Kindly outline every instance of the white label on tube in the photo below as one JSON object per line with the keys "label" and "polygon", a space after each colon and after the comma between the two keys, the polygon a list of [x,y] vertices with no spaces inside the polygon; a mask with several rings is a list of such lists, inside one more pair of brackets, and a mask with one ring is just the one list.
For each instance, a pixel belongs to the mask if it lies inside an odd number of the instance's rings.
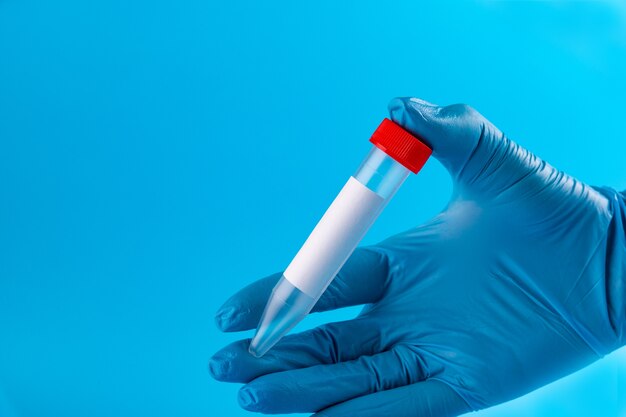
{"label": "white label on tube", "polygon": [[312,298],[317,298],[324,290],[340,269],[374,222],[384,205],[385,199],[366,187],[353,177],[350,178],[325,213],[285,271],[284,276],[290,283]]}

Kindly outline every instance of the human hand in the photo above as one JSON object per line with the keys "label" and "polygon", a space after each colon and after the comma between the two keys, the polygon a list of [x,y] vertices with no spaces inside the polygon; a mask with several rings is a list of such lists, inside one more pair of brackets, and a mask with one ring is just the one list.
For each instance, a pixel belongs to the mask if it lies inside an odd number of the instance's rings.
{"label": "human hand", "polygon": [[[476,111],[464,105],[441,107],[406,97],[390,102],[391,118],[432,146],[434,156],[447,168],[453,178],[454,192],[446,209],[427,223],[369,247],[357,249],[314,308],[314,312],[367,303],[357,318],[285,337],[261,359],[248,354],[249,339],[233,343],[215,354],[208,367],[217,380],[247,383],[239,392],[239,402],[245,409],[267,413],[318,412],[316,416],[450,416],[488,407],[517,397],[579,369],[626,344],[626,209],[623,196],[608,188],[593,188],[559,171],[510,140]],[[280,273],[255,282],[230,298],[219,310],[215,318],[223,332],[254,329]]]}

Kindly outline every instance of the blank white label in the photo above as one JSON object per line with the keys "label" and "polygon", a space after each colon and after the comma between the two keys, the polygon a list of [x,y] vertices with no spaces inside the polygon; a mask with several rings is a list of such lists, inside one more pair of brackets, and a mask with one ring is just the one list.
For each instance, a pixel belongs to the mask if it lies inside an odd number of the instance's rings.
{"label": "blank white label", "polygon": [[369,189],[353,177],[350,178],[325,213],[285,271],[284,276],[293,285],[312,298],[318,298],[335,276],[379,215],[384,205],[385,199]]}

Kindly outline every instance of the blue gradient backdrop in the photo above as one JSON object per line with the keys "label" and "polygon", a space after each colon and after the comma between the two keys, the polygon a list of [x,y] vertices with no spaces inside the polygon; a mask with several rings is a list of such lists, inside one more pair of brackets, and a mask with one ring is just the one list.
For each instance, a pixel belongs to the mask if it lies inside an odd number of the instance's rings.
{"label": "blue gradient backdrop", "polygon": [[[0,417],[61,416],[251,416],[236,405],[237,386],[212,382],[205,367],[208,357],[222,345],[243,336],[220,334],[213,325],[213,313],[227,296],[250,281],[283,268],[368,148],[368,136],[386,112],[387,100],[398,95],[415,95],[437,103],[467,102],[477,108],[513,138],[557,166],[590,183],[626,188],[626,8],[622,2],[403,2],[337,1],[276,3],[228,1],[66,1],[0,0]],[[626,354],[623,350],[581,372],[513,402],[475,415],[480,416],[625,416]],[[434,161],[406,184],[365,240],[371,243],[423,221],[443,208],[451,188],[446,172]],[[310,317],[300,328],[355,315],[357,308]]]}

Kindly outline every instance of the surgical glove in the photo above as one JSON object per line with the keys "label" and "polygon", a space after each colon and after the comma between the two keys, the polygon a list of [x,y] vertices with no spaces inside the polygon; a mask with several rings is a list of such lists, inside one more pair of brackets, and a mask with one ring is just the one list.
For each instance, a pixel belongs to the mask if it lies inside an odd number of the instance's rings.
{"label": "surgical glove", "polygon": [[[245,383],[237,398],[244,409],[268,413],[317,412],[316,416],[412,416],[450,416],[485,408],[517,397],[571,373],[626,344],[626,209],[624,195],[606,187],[591,187],[558,170],[515,143],[474,110],[464,105],[441,107],[416,99],[402,98],[390,102],[391,118],[432,146],[434,156],[448,169],[453,181],[453,194],[445,210],[427,223],[390,238],[374,246],[357,249],[314,308],[314,312],[367,304],[356,319],[329,324],[285,338],[259,360],[248,353],[249,338],[232,344],[217,352],[208,365],[217,380]],[[255,282],[230,298],[218,311],[215,319],[223,332],[254,329],[280,273]]]}

